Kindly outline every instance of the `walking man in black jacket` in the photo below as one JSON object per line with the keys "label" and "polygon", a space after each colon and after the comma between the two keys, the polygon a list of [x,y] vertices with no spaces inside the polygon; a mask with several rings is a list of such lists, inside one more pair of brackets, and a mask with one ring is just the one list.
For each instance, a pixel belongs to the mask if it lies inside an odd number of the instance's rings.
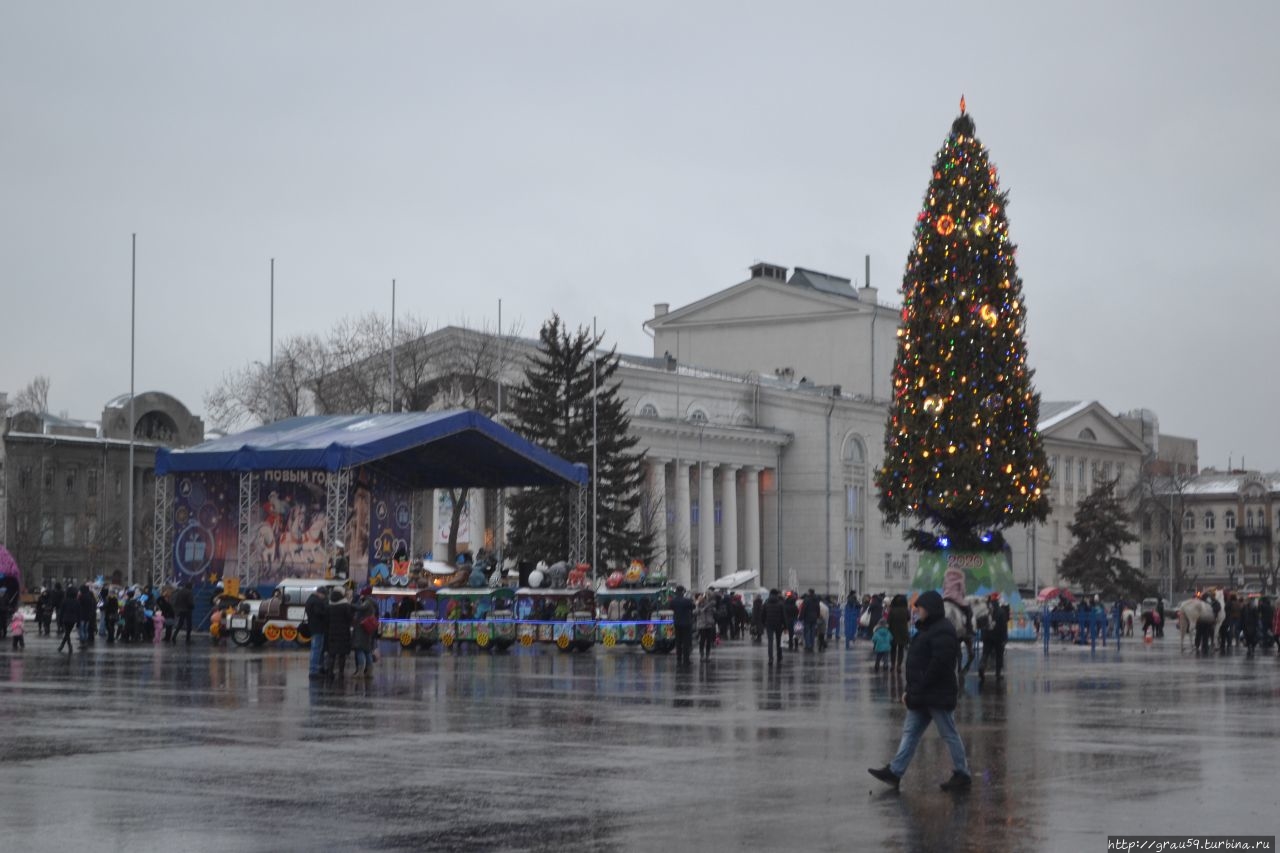
{"label": "walking man in black jacket", "polygon": [[692,600],[685,596],[685,588],[681,585],[676,587],[675,594],[670,603],[670,607],[673,612],[673,625],[676,637],[676,644],[677,664],[686,663],[691,663],[692,638],[695,606]]}
{"label": "walking man in black jacket", "polygon": [[777,587],[769,590],[769,596],[762,606],[762,621],[766,636],[766,643],[768,650],[768,662],[773,665],[776,651],[777,662],[781,664],[782,656],[781,651],[782,645],[781,641],[786,622],[786,610]]}
{"label": "walking man in black jacket", "polygon": [[929,590],[920,595],[916,602],[918,632],[908,647],[906,666],[906,690],[901,700],[908,709],[898,752],[886,767],[868,769],[871,775],[896,789],[912,758],[922,735],[931,721],[948,747],[953,765],[953,775],[940,786],[945,791],[965,791],[972,785],[963,743],[955,727],[953,712],[957,705],[958,689],[956,666],[959,644],[955,629],[945,617],[943,601],[937,591]]}

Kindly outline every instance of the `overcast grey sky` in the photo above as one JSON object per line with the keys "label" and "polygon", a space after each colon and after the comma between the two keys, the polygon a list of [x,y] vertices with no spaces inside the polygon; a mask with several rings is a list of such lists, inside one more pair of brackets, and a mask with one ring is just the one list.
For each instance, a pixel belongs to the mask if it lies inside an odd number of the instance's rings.
{"label": "overcast grey sky", "polygon": [[757,258],[861,279],[865,253],[882,297],[895,302],[918,208],[962,92],[1001,175],[1028,308],[1028,352],[1044,400],[1097,399],[1111,409],[1154,408],[1165,431],[1199,438],[1202,465],[1280,468],[1273,332],[1280,306],[1275,248],[1279,223],[1280,4],[1269,2],[966,3],[932,7],[917,3],[512,2],[508,3],[63,2],[6,0],[0,7],[0,389],[14,393],[38,373],[51,377],[50,409],[90,419],[129,384],[130,232],[139,233],[136,389],[170,391],[196,411],[224,371],[268,356],[268,259],[276,258],[276,338],[326,329],[344,315],[390,310],[390,279],[398,279],[398,308],[440,324],[496,322],[497,304],[529,334],[555,309],[571,323],[598,323],[624,352],[651,351],[640,325],[657,301],[681,306],[741,280]]}

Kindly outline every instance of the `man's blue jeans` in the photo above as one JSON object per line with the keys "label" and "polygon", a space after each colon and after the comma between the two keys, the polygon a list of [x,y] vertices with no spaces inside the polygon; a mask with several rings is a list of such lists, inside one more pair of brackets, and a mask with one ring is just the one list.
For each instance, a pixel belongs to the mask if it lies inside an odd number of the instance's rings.
{"label": "man's blue jeans", "polygon": [[804,621],[803,624],[803,631],[804,645],[807,650],[813,651],[817,630],[817,622]]}
{"label": "man's blue jeans", "polygon": [[954,770],[970,776],[964,747],[954,723],[953,712],[938,709],[916,710],[908,709],[898,752],[889,764],[891,771],[897,776],[903,776],[912,759],[922,735],[931,721],[935,724],[941,737],[947,745],[950,753]]}
{"label": "man's blue jeans", "polygon": [[310,674],[318,674],[323,670],[325,638],[323,633],[317,633],[312,636],[311,643],[311,651],[309,671]]}

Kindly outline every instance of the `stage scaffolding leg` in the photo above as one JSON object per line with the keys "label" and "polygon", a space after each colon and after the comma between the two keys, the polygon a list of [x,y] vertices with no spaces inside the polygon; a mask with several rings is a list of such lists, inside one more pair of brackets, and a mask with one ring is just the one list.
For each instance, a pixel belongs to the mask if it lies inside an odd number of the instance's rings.
{"label": "stage scaffolding leg", "polygon": [[[336,541],[341,541],[345,535],[348,519],[349,497],[352,478],[352,470],[348,468],[328,473],[326,480],[326,516],[328,521],[327,538],[327,546],[332,549]],[[355,558],[353,554],[348,550],[348,558]]]}
{"label": "stage scaffolding leg", "polygon": [[241,472],[239,488],[238,515],[237,571],[244,587],[256,587],[258,580],[257,574],[261,570],[253,564],[253,545],[252,540],[253,526],[256,503],[254,499],[254,475],[250,472]]}
{"label": "stage scaffolding leg", "polygon": [[569,563],[572,567],[584,561],[588,555],[588,539],[590,522],[588,516],[589,494],[587,485],[581,485],[571,492],[572,512],[571,519]]}
{"label": "stage scaffolding leg", "polygon": [[155,503],[153,536],[152,577],[158,583],[162,583],[174,575],[172,558],[173,540],[173,478],[169,475],[156,477],[155,490]]}

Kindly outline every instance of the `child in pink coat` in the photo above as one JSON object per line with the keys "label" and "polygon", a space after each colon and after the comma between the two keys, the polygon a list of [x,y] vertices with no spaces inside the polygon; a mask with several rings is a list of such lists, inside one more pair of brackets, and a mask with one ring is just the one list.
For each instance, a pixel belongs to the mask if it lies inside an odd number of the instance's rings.
{"label": "child in pink coat", "polygon": [[163,640],[164,627],[165,619],[163,613],[157,608],[153,613],[153,624],[154,632],[153,643],[160,644]]}
{"label": "child in pink coat", "polygon": [[14,612],[12,619],[8,627],[9,633],[12,638],[12,646],[14,650],[25,650],[24,629],[25,616],[20,608],[14,610]]}

